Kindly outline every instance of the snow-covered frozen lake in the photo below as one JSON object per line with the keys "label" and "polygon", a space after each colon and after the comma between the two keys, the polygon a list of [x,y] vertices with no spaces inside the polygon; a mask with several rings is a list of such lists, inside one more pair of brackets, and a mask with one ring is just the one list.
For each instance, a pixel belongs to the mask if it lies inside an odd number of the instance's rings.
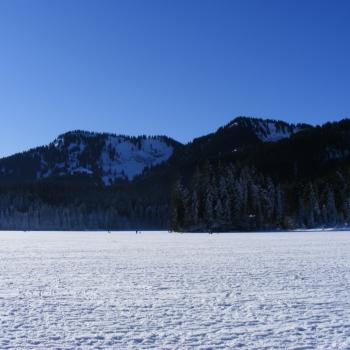
{"label": "snow-covered frozen lake", "polygon": [[137,234],[130,232],[121,233],[59,232],[1,232],[0,240],[0,349],[237,349],[350,349],[350,232],[283,233],[179,234],[157,232]]}

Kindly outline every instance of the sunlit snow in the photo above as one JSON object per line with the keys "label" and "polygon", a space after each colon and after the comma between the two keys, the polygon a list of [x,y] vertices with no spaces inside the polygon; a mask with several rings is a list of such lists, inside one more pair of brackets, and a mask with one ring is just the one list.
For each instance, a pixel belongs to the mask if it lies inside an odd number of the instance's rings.
{"label": "sunlit snow", "polygon": [[136,234],[132,232],[117,233],[97,232],[66,233],[52,232],[1,232],[0,237],[0,349],[235,349],[240,347],[244,349],[349,349],[350,342],[350,233],[344,232],[196,234],[182,234],[159,232]]}

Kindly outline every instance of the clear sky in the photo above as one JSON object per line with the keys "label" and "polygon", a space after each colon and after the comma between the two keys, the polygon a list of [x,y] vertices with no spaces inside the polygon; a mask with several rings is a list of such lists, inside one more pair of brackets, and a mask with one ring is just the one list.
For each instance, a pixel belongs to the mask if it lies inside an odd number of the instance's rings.
{"label": "clear sky", "polygon": [[350,1],[332,0],[255,0],[138,0],[0,0],[0,156],[7,155],[49,142],[59,134],[74,129],[82,129],[135,135],[142,134],[165,134],[183,142],[212,131],[239,115],[276,118],[292,122],[305,122],[317,124],[350,116]]}

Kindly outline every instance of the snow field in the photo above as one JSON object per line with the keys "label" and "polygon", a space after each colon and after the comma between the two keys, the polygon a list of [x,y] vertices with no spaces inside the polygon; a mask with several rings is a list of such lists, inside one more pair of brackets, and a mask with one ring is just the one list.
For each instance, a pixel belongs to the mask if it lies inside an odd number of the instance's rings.
{"label": "snow field", "polygon": [[95,232],[0,232],[0,349],[262,349],[350,349],[350,233],[344,232],[198,234],[183,234],[152,232],[136,235],[132,232],[115,233]]}

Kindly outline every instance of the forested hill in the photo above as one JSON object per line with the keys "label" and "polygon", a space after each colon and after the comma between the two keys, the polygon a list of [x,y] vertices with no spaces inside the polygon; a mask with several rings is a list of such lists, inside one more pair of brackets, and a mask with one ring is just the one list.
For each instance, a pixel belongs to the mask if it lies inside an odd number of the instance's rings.
{"label": "forested hill", "polygon": [[59,136],[47,146],[39,147],[0,160],[0,184],[19,184],[39,182],[46,179],[56,181],[63,178],[68,182],[76,182],[76,177],[90,184],[103,185],[111,185],[121,180],[132,180],[135,176],[139,175],[147,168],[168,160],[176,148],[181,146],[181,144],[165,136],[144,136],[134,137],[104,133],[96,133],[77,130]]}
{"label": "forested hill", "polygon": [[171,229],[179,231],[288,229],[293,228],[346,225],[350,218],[350,120],[345,120],[315,127],[305,124],[292,125],[278,120],[238,117],[215,132],[195,139],[185,146],[165,136],[131,138],[112,134],[99,134],[76,131],[61,135],[49,145],[0,160],[0,229]]}

